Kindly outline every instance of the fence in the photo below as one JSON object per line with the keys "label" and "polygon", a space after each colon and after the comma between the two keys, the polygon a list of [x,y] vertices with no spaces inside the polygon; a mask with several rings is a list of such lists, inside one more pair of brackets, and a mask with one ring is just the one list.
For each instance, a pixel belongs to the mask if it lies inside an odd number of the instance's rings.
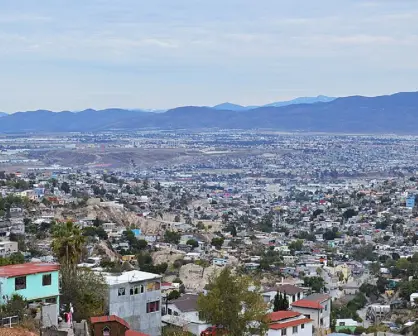
{"label": "fence", "polygon": [[10,327],[10,328],[14,325],[18,324],[19,322],[19,317],[17,316],[11,316],[9,317],[5,317],[0,319],[0,326],[5,327]]}

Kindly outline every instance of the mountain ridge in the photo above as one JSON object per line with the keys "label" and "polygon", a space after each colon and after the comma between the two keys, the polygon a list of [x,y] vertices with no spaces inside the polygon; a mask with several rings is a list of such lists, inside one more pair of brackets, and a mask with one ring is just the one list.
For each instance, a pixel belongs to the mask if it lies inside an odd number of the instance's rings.
{"label": "mountain ridge", "polygon": [[373,97],[354,96],[338,98],[331,101],[311,104],[293,104],[285,106],[263,106],[258,108],[242,111],[220,110],[210,107],[185,106],[171,109],[163,113],[153,113],[134,110],[128,110],[115,108],[100,110],[89,109],[77,112],[64,111],[59,113],[46,110],[41,110],[29,112],[19,112],[1,117],[0,132],[73,132],[114,130],[147,129],[200,129],[211,128],[234,129],[272,129],[282,131],[311,132],[368,133],[389,133],[418,134],[418,92],[402,92],[397,94]]}
{"label": "mountain ridge", "polygon": [[262,107],[266,107],[270,106],[277,107],[292,105],[297,104],[312,104],[320,102],[330,102],[336,99],[335,97],[330,97],[322,95],[319,95],[315,97],[300,97],[290,100],[284,101],[280,101],[258,106],[245,106],[228,102],[227,102],[213,106],[212,108],[218,110],[244,111],[250,110]]}

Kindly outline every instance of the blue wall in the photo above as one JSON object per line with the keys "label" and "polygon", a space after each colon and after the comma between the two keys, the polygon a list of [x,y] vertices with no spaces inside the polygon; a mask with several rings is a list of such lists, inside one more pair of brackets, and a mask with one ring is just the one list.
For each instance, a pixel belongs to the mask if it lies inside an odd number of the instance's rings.
{"label": "blue wall", "polygon": [[[26,289],[19,290],[15,291],[15,278],[0,278],[1,283],[1,289],[0,302],[4,302],[3,295],[7,295],[9,298],[15,293],[23,296],[26,300],[30,301],[43,298],[58,296],[59,294],[59,271],[54,271],[52,272],[42,273],[27,275],[26,278]],[[47,286],[42,286],[43,274],[51,274],[51,285]]]}

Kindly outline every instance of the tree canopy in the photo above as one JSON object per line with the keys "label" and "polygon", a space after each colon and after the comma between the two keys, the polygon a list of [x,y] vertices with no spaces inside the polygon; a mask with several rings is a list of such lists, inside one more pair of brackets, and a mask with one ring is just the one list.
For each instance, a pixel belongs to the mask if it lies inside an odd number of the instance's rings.
{"label": "tree canopy", "polygon": [[207,322],[213,325],[222,325],[228,330],[228,334],[232,336],[240,336],[250,332],[251,328],[258,329],[259,334],[263,335],[267,329],[267,322],[265,317],[266,305],[258,291],[258,286],[253,290],[249,290],[250,286],[254,284],[250,277],[233,275],[230,268],[224,268],[219,275],[211,278],[208,286],[210,289],[207,295],[201,294],[198,300],[198,308],[201,315]]}
{"label": "tree canopy", "polygon": [[274,312],[283,310],[287,310],[289,307],[289,303],[286,296],[279,292],[277,292],[274,298],[273,306],[273,310]]}

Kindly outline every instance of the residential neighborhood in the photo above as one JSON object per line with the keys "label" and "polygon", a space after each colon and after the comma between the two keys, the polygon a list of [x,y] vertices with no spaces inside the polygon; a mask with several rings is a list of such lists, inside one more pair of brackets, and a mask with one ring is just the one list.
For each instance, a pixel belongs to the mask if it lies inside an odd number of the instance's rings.
{"label": "residential neighborhood", "polygon": [[[304,152],[267,154],[246,155],[207,154],[169,165],[158,160],[144,169],[133,168],[61,167],[12,170],[10,164],[0,175],[0,301],[4,325],[17,325],[29,319],[37,331],[83,335],[100,333],[134,335],[174,335],[179,332],[200,336],[226,334],[233,325],[252,335],[327,335],[333,333],[358,334],[380,332],[412,335],[415,331],[415,299],[418,295],[418,209],[416,203],[418,180],[410,158],[407,137],[396,141],[366,138],[354,144],[351,137],[299,137],[298,145]],[[348,157],[341,155],[339,144],[355,148],[350,155],[357,163],[348,163]],[[366,160],[360,146],[374,148],[375,160]],[[227,308],[221,302],[233,302],[238,290],[245,290],[240,295],[245,300]],[[379,159],[385,148],[400,144],[399,150]],[[240,287],[233,289],[216,282],[223,277]],[[280,143],[291,147],[292,140],[283,136]],[[327,149],[316,150],[325,139],[330,142]],[[224,320],[237,306],[236,319]],[[150,136],[149,147],[163,144]],[[238,149],[227,140],[223,145],[233,151]],[[200,142],[210,141],[214,135],[203,135]],[[221,299],[215,310],[208,307]],[[348,166],[358,168],[347,171]]]}

